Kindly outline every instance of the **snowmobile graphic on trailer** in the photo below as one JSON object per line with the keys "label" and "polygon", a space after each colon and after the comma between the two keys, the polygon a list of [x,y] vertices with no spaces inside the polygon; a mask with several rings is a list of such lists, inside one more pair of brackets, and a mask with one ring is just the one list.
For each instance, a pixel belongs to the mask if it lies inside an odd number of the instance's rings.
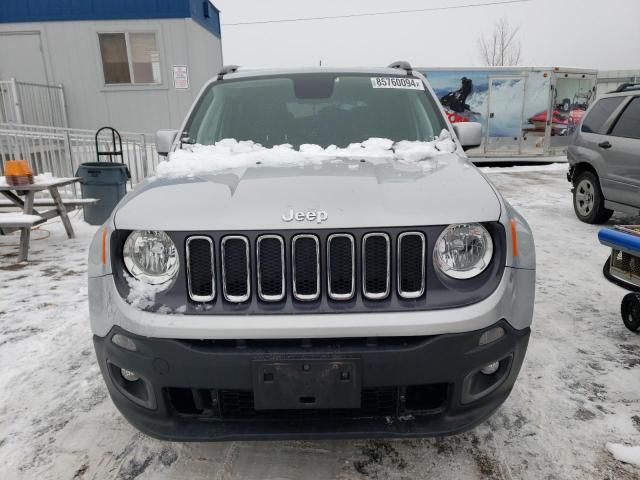
{"label": "snowmobile graphic on trailer", "polygon": [[[554,102],[554,107],[552,112],[551,135],[569,135],[574,131],[575,127],[579,124],[589,105],[593,92],[589,90],[575,93],[572,101],[568,98],[564,98],[561,103]],[[547,111],[540,111],[528,119],[528,122],[533,125],[533,128],[528,128],[527,131],[539,132],[544,133],[547,121]]]}
{"label": "snowmobile graphic on trailer", "polygon": [[448,118],[451,123],[472,122],[480,121],[479,120],[481,114],[478,112],[471,111],[470,106],[466,103],[467,97],[473,93],[473,84],[472,80],[466,77],[461,77],[461,86],[458,90],[450,92],[439,98],[440,102],[443,107]]}

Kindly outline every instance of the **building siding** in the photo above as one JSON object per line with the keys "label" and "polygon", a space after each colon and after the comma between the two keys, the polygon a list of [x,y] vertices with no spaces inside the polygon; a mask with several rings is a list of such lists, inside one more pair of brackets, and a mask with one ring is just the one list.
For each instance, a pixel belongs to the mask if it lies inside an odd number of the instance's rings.
{"label": "building siding", "polygon": [[[96,129],[106,124],[123,131],[152,132],[160,128],[177,128],[194,100],[201,86],[218,72],[222,64],[221,40],[190,18],[155,19],[150,20],[76,21],[33,23],[0,24],[0,49],[3,48],[3,33],[33,32],[40,34],[47,80],[49,84],[62,84],[65,90],[70,127]],[[156,31],[161,60],[162,84],[158,86],[104,86],[104,82],[97,35],[101,31]],[[172,65],[187,65],[189,69],[189,90],[177,90],[172,87]],[[2,76],[12,75],[3,69]],[[25,58],[18,61],[26,62],[34,60]]]}

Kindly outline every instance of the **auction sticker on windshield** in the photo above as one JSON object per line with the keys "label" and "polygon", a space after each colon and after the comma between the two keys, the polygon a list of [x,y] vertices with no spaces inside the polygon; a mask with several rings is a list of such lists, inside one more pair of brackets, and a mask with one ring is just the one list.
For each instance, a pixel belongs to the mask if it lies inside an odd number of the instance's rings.
{"label": "auction sticker on windshield", "polygon": [[403,77],[404,78],[392,77],[372,77],[371,81],[373,88],[388,88],[403,89],[424,90],[424,85],[420,79]]}

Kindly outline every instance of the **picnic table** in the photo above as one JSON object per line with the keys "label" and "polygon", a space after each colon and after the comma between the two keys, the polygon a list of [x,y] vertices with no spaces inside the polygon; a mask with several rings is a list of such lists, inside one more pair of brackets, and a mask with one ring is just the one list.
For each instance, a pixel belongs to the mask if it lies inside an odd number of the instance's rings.
{"label": "picnic table", "polygon": [[[13,186],[7,183],[5,177],[0,177],[0,193],[10,201],[8,203],[2,202],[2,206],[14,206],[20,208],[23,212],[0,213],[0,229],[5,233],[19,229],[21,230],[20,245],[18,262],[27,261],[31,228],[48,220],[59,216],[69,239],[74,238],[75,234],[67,212],[67,205],[77,206],[80,202],[76,201],[68,202],[62,200],[58,188],[73,184],[80,181],[79,177],[64,178],[48,177],[40,178],[36,176],[35,183],[28,185]],[[51,195],[51,200],[36,199],[36,194],[46,191]],[[45,211],[35,210],[41,206],[52,206],[53,208]]]}

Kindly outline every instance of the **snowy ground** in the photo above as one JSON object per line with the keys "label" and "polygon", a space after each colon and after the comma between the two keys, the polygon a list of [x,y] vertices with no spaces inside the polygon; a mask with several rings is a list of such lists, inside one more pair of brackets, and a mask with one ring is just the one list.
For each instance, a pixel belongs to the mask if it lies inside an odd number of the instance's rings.
{"label": "snowy ground", "polygon": [[[112,405],[96,365],[89,328],[86,288],[86,251],[93,229],[75,218],[77,240],[67,240],[59,223],[48,224],[32,235],[31,263],[26,266],[14,266],[17,236],[0,237],[0,479],[88,479],[101,478],[144,479],[187,478],[244,479],[522,479],[640,479],[640,468],[622,463],[606,450],[606,443],[640,446],[640,336],[627,331],[619,318],[619,304],[625,291],[606,282],[600,271],[609,251],[596,242],[597,227],[582,224],[574,218],[564,166],[546,166],[484,169],[509,200],[526,216],[535,231],[538,257],[538,285],[534,328],[525,365],[511,397],[490,420],[468,433],[450,438],[400,441],[343,441],[186,444],[165,443],[147,438],[127,424]],[[612,223],[638,222],[637,218],[614,216]],[[613,449],[622,455],[636,450]]]}

